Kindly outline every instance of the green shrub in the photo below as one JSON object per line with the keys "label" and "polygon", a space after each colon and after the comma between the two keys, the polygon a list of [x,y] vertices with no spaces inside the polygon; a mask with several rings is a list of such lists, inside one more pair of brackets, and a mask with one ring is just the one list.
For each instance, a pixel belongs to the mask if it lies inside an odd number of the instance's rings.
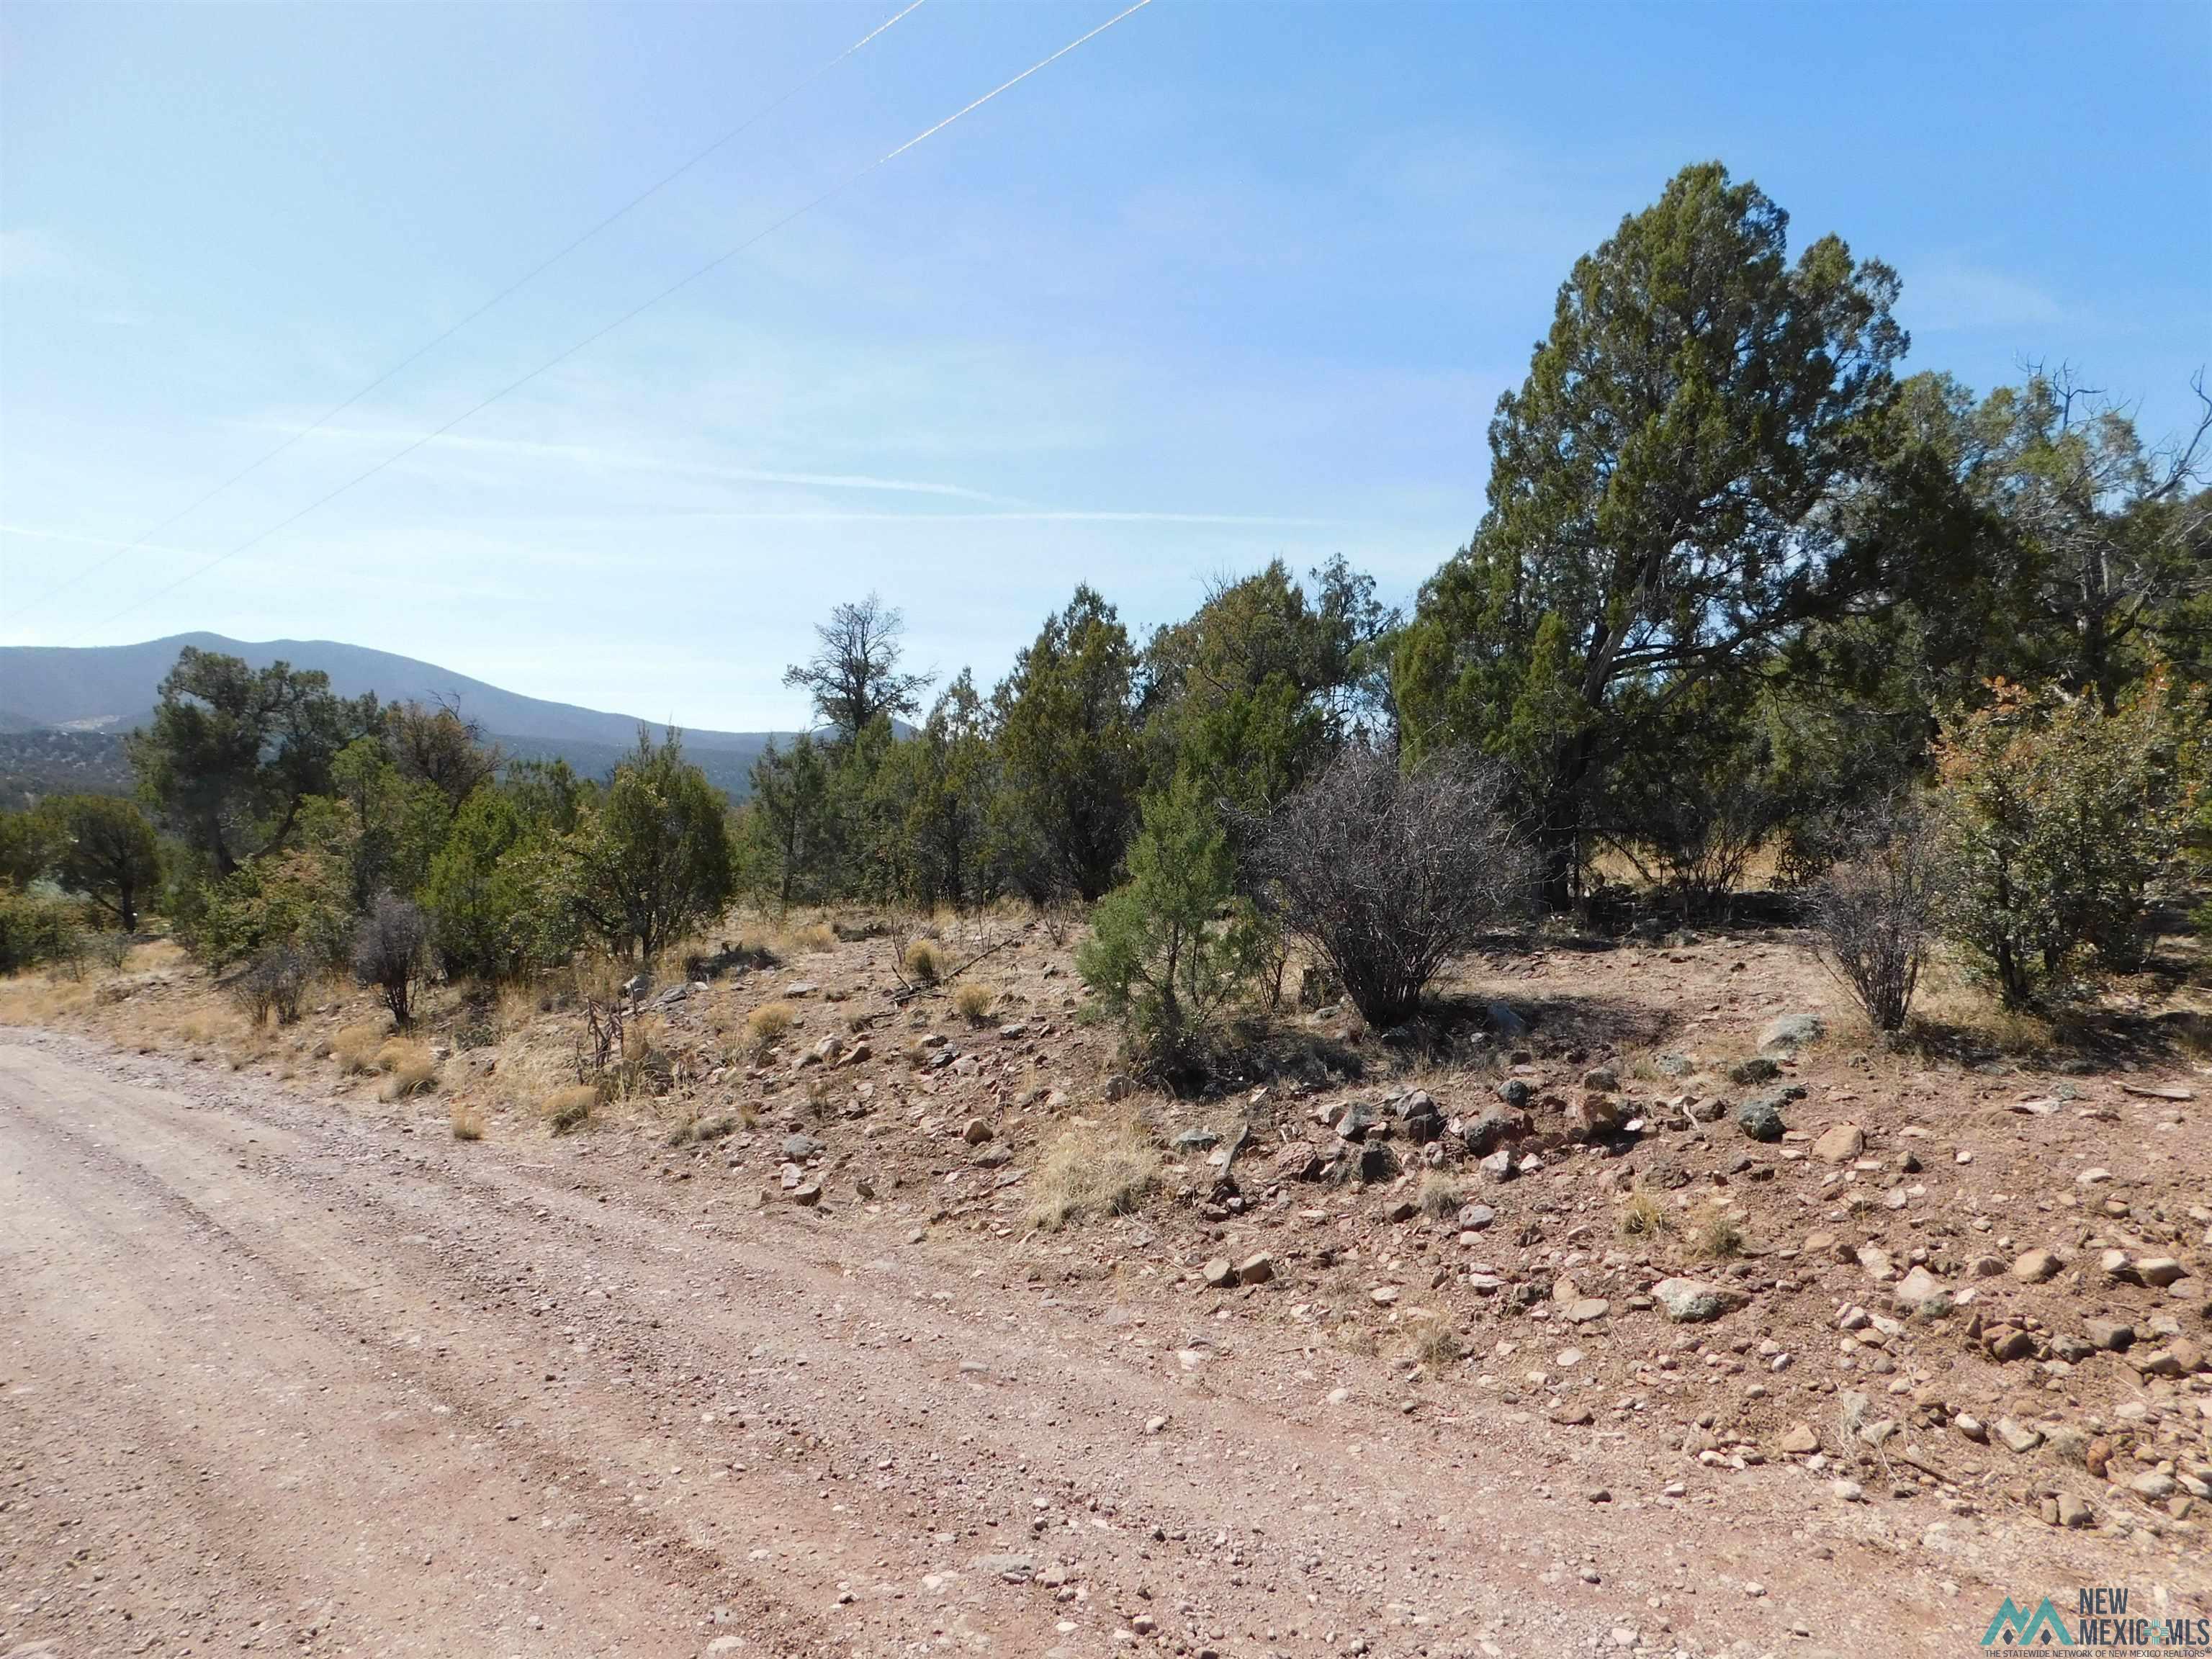
{"label": "green shrub", "polygon": [[1223,827],[1193,781],[1180,777],[1170,792],[1146,802],[1142,830],[1129,854],[1130,881],[1098,902],[1091,936],[1078,951],[1077,969],[1109,1011],[1123,1022],[1133,1054],[1146,1068],[1171,1083],[1201,1076],[1217,1022],[1228,1007],[1249,991],[1259,968],[1262,933],[1250,906],[1235,894],[1233,860]]}
{"label": "green shrub", "polygon": [[2014,1008],[2100,971],[2128,971],[2139,965],[2146,950],[2145,917],[2155,887],[2176,872],[2185,827],[2196,805],[2180,760],[2189,710],[2174,707],[2165,676],[2157,674],[2108,715],[2092,697],[2049,690],[2035,693],[1999,682],[1990,706],[1946,721],[1937,752],[1947,866],[1942,929]]}
{"label": "green shrub", "polygon": [[86,954],[88,933],[83,906],[76,901],[0,890],[0,974],[11,974],[41,966],[78,967]]}

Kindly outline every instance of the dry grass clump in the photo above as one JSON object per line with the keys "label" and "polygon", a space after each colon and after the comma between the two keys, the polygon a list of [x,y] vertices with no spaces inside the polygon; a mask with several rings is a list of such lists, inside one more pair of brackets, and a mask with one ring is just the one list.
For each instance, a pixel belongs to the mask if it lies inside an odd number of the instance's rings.
{"label": "dry grass clump", "polygon": [[556,1135],[561,1135],[580,1127],[587,1122],[599,1099],[598,1088],[591,1085],[577,1084],[556,1091],[545,1101],[543,1110],[550,1129]]}
{"label": "dry grass clump", "polygon": [[387,1075],[380,1094],[386,1101],[396,1101],[430,1089],[435,1082],[438,1062],[428,1046],[419,1042],[395,1037],[381,1044],[373,1059],[375,1068]]}
{"label": "dry grass clump", "polygon": [[1460,1358],[1462,1351],[1458,1334],[1448,1318],[1425,1310],[1417,1310],[1408,1316],[1405,1335],[1406,1352],[1411,1358],[1433,1375]]}
{"label": "dry grass clump", "polygon": [[1424,1176],[1419,1189],[1416,1200],[1423,1212],[1432,1218],[1443,1219],[1455,1216],[1467,1201],[1467,1189],[1458,1180],[1440,1171],[1431,1171]]}
{"label": "dry grass clump", "polygon": [[832,950],[836,943],[835,933],[826,923],[816,922],[793,929],[787,934],[787,943],[793,951],[804,952],[821,952]]}
{"label": "dry grass clump", "polygon": [[376,1056],[389,1036],[389,1024],[381,1018],[349,1024],[340,1029],[331,1039],[331,1052],[343,1075],[370,1073],[377,1068]]}
{"label": "dry grass clump", "polygon": [[1738,1219],[1727,1210],[1717,1206],[1710,1211],[1698,1224],[1693,1243],[1698,1255],[1712,1260],[1731,1259],[1741,1254],[1747,1240]]}
{"label": "dry grass clump", "polygon": [[915,984],[927,986],[937,984],[943,973],[943,957],[937,945],[928,939],[920,938],[908,945],[903,956],[904,970]]}
{"label": "dry grass clump", "polygon": [[1652,1238],[1674,1231],[1674,1218],[1655,1196],[1648,1192],[1638,1190],[1632,1193],[1623,1206],[1618,1222],[1619,1231],[1624,1238]]}
{"label": "dry grass clump", "polygon": [[456,1101],[450,1107],[449,1120],[453,1139],[460,1141],[477,1141],[483,1138],[485,1121],[480,1109],[468,1103]]}
{"label": "dry grass clump", "polygon": [[763,1005],[752,1011],[746,1018],[746,1029],[753,1058],[757,1061],[763,1060],[791,1030],[795,1023],[795,1011],[788,1001],[777,1001]]}
{"label": "dry grass clump", "polygon": [[1036,1176],[1036,1198],[1028,1217],[1031,1225],[1042,1230],[1055,1230],[1078,1221],[1132,1212],[1139,1206],[1158,1179],[1161,1158],[1133,1118],[1107,1125],[1079,1124],[1061,1135],[1047,1154]]}
{"label": "dry grass clump", "polygon": [[952,1001],[956,1011],[970,1026],[980,1026],[988,1023],[995,997],[989,987],[978,982],[969,981],[959,985],[953,993]]}

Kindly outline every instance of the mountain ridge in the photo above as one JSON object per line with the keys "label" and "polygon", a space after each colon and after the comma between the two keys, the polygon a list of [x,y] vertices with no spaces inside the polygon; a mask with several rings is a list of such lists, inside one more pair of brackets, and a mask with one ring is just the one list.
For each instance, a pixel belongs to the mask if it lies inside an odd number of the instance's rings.
{"label": "mountain ridge", "polygon": [[[119,752],[121,735],[150,718],[161,684],[186,646],[235,656],[258,669],[279,660],[328,674],[333,692],[349,698],[373,692],[382,701],[448,702],[515,757],[564,759],[586,775],[602,775],[634,742],[640,726],[659,730],[661,722],[526,696],[420,659],[341,641],[314,640],[238,641],[204,630],[109,647],[0,646],[0,732],[12,741],[56,732],[111,739]],[[747,773],[767,744],[794,734],[681,729],[687,752],[716,785],[737,799],[747,793]]]}

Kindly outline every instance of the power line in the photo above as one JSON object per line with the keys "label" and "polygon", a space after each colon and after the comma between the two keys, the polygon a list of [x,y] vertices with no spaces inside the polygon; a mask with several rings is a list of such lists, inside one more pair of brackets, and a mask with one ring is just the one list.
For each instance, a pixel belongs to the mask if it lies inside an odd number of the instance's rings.
{"label": "power line", "polygon": [[20,616],[65,592],[188,516],[324,427],[676,181],[783,106],[927,2],[910,0],[905,7],[812,71],[775,100],[725,132],[490,296],[475,308],[331,409],[128,544],[30,601]]}
{"label": "power line", "polygon": [[99,623],[70,643],[75,643],[143,608],[272,537],[571,358],[653,307],[683,290],[793,222],[844,192],[892,161],[1149,5],[1152,0],[1136,0],[1123,10],[860,168],[520,376],[492,392],[448,421],[423,434],[273,526],[237,544]]}

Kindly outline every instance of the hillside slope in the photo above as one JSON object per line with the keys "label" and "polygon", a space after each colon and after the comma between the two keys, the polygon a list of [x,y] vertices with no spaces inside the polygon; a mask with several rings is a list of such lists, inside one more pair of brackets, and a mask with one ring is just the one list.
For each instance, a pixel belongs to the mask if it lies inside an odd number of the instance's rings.
{"label": "hillside slope", "polygon": [[[639,725],[658,722],[523,696],[438,665],[371,648],[329,641],[240,641],[210,633],[191,633],[131,645],[94,647],[0,647],[0,703],[12,728],[97,735],[117,744],[112,763],[102,767],[106,744],[72,744],[72,756],[94,773],[119,767],[119,735],[143,721],[157,700],[160,684],[186,646],[238,656],[258,668],[279,660],[328,674],[334,692],[349,697],[373,692],[384,701],[438,700],[455,705],[516,755],[535,757],[560,756],[586,775],[601,775],[634,741]],[[747,772],[774,733],[684,730],[685,748],[716,785],[734,796],[745,793]],[[34,746],[43,752],[52,747],[42,738]]]}

